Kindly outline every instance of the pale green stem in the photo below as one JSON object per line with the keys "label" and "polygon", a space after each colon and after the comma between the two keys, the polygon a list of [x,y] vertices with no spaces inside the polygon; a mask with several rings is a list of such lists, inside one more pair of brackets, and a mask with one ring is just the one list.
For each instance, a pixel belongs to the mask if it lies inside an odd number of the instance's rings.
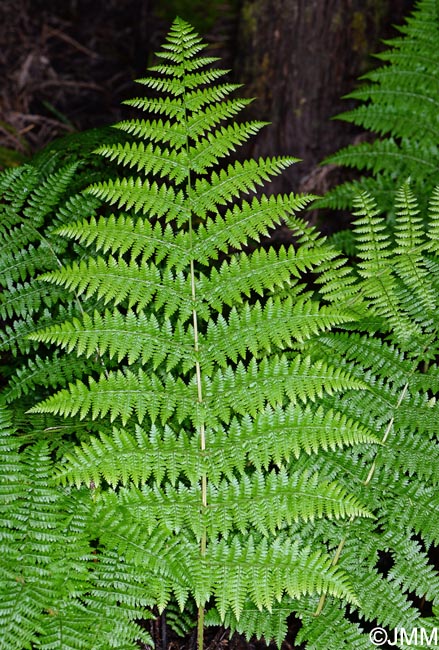
{"label": "pale green stem", "polygon": [[[203,396],[201,372],[201,368],[199,360],[199,347],[198,320],[196,308],[196,290],[194,260],[191,257],[190,264],[190,272],[191,294],[193,305],[192,313],[193,321],[195,364],[195,371],[197,390],[197,400],[199,406],[203,403]],[[200,604],[198,608],[197,625],[197,642],[198,650],[203,650],[204,642],[204,605]],[[203,511],[207,506],[207,477],[204,471],[201,476],[201,498]],[[206,446],[205,424],[202,420],[199,425],[200,443],[200,450],[203,456]],[[206,530],[203,529],[202,536],[200,542],[200,554],[203,558],[206,554],[207,540]],[[192,211],[189,218],[189,231],[190,247],[192,251],[192,240],[193,234]],[[189,199],[192,193],[191,174],[189,168],[187,183],[187,192]],[[184,93],[183,99],[186,124],[187,124],[187,110]],[[189,141],[187,132],[186,145],[186,152],[189,158]]]}
{"label": "pale green stem", "polygon": [[[203,401],[203,397],[201,377],[201,369],[198,357],[199,347],[197,314],[194,307],[193,312],[194,346],[194,350],[196,355],[195,366],[197,389],[197,400],[200,405]],[[204,606],[200,605],[198,609],[197,640],[198,649],[203,650],[204,638]],[[202,504],[203,508],[207,507],[207,478],[204,472],[201,478],[201,488]],[[196,295],[195,288],[195,277],[193,260],[191,260],[190,268],[191,278],[191,289],[193,302],[195,300]],[[200,447],[202,453],[206,448],[205,427],[204,422],[200,423]],[[206,552],[207,538],[205,529],[203,531],[200,546],[200,551],[202,557]]]}

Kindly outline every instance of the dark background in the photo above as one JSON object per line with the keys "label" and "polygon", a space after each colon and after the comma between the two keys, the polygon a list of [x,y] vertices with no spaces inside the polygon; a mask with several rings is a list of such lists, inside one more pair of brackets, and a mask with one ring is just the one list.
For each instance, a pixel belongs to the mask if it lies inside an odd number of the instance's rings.
{"label": "dark background", "polygon": [[350,107],[350,102],[340,98],[355,87],[358,77],[375,64],[370,54],[384,48],[381,39],[396,36],[393,24],[401,24],[413,7],[413,2],[405,0],[158,0],[0,0],[0,65],[2,82],[0,96],[0,165],[5,166],[21,162],[59,135],[96,126],[110,124],[129,115],[119,102],[140,93],[133,83],[154,60],[153,53],[159,48],[176,14],[192,23],[210,45],[211,53],[221,57],[223,66],[231,69],[230,80],[245,84],[241,94],[258,98],[247,111],[247,118],[271,121],[272,126],[264,130],[251,147],[250,155],[294,155],[304,160],[271,187],[272,191],[310,191],[321,193],[334,181],[334,170],[317,166],[324,156],[366,135],[347,124],[331,120],[332,116]]}

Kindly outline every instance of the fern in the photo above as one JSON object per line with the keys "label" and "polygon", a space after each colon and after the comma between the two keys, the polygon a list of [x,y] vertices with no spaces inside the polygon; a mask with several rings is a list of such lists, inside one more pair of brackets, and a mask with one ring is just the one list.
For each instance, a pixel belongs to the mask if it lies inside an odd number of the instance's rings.
{"label": "fern", "polygon": [[[225,620],[230,629],[282,642],[287,629],[287,620],[293,611],[302,623],[296,642],[314,650],[325,650],[329,647],[372,648],[368,632],[375,626],[385,627],[391,639],[395,630],[404,628],[409,635],[414,628],[423,628],[430,634],[438,625],[437,615],[424,617],[416,604],[416,597],[437,609],[438,571],[429,555],[430,546],[438,544],[437,511],[437,466],[439,449],[437,441],[437,402],[438,378],[437,357],[438,319],[437,288],[436,189],[428,216],[423,215],[409,186],[405,183],[396,194],[394,241],[390,238],[372,198],[364,193],[356,199],[357,217],[353,230],[359,263],[352,268],[340,259],[335,266],[323,271],[318,280],[324,294],[330,301],[351,303],[358,319],[343,325],[339,331],[327,332],[305,340],[303,348],[315,360],[321,357],[323,349],[335,365],[366,383],[367,389],[322,396],[320,403],[324,409],[332,408],[375,434],[382,441],[380,446],[371,446],[369,442],[349,449],[336,447],[297,457],[296,468],[342,484],[364,502],[375,518],[364,517],[336,522],[325,518],[296,523],[302,534],[315,545],[327,545],[333,552],[333,565],[344,568],[354,585],[359,604],[349,605],[327,596],[296,599],[286,595],[273,608],[271,617],[261,613],[249,602],[239,619],[229,607]],[[213,611],[208,616],[208,624],[218,624],[221,616]],[[346,271],[344,295],[340,285],[339,269]],[[383,556],[388,564],[387,572],[380,567]],[[422,227],[425,222],[432,224],[426,233]]]}
{"label": "fern", "polygon": [[[39,281],[37,277],[41,272],[61,267],[63,261],[82,255],[79,245],[72,247],[56,233],[57,228],[74,220],[78,214],[95,214],[101,201],[79,193],[87,184],[102,177],[103,167],[99,157],[92,155],[91,150],[104,135],[116,143],[122,139],[111,129],[99,129],[79,134],[74,134],[55,142],[40,153],[27,165],[0,173],[0,313],[3,323],[0,339],[0,356],[6,382],[11,382],[3,397],[14,407],[17,419],[24,420],[24,412],[29,404],[25,396],[31,391],[43,397],[47,394],[47,386],[63,385],[86,372],[91,372],[91,359],[85,368],[79,361],[73,363],[58,362],[57,369],[43,370],[51,355],[47,347],[30,341],[28,335],[50,323],[62,322],[68,317],[97,307],[95,302],[89,307],[84,302],[70,300],[70,296],[64,289],[53,287]],[[112,165],[107,163],[105,171],[106,176],[113,171]]]}
{"label": "fern", "polygon": [[[363,621],[371,621],[388,629],[437,626],[437,619],[421,619],[419,610],[411,600],[412,593],[434,604],[437,600],[438,574],[426,551],[431,545],[438,543],[437,520],[437,476],[436,465],[439,451],[436,428],[437,392],[437,340],[439,328],[436,280],[428,267],[438,253],[437,244],[432,242],[430,232],[424,233],[422,216],[410,187],[406,183],[396,194],[394,242],[391,242],[370,196],[362,195],[357,198],[357,219],[354,225],[358,260],[356,285],[359,299],[367,301],[367,310],[375,315],[374,326],[368,329],[366,320],[360,321],[363,333],[344,332],[324,334],[308,344],[318,356],[322,344],[334,360],[368,385],[368,392],[348,393],[336,401],[337,407],[348,417],[354,417],[381,438],[382,445],[372,453],[329,454],[325,452],[313,457],[313,471],[324,471],[328,479],[340,481],[347,488],[357,484],[356,493],[375,516],[375,520],[358,519],[347,526],[344,534],[336,540],[328,528],[324,533],[334,548],[334,564],[344,567],[353,578],[361,605],[357,612]],[[321,599],[311,618],[303,609],[304,623],[299,639],[309,639],[309,647],[320,648],[342,644],[342,629],[358,638],[358,630],[348,622],[335,626],[327,621],[341,619],[340,605],[335,601]],[[385,576],[378,569],[378,559],[386,554],[391,568]],[[433,201],[429,217],[434,223],[437,209]],[[322,636],[322,626],[333,626]],[[334,399],[325,396],[323,401],[330,405]],[[329,276],[320,281],[332,281]]]}
{"label": "fern", "polygon": [[[300,530],[306,521],[371,517],[360,501],[333,481],[321,480],[316,472],[306,473],[293,459],[325,449],[378,441],[368,429],[334,409],[314,405],[322,396],[363,389],[364,383],[324,358],[313,359],[302,352],[303,343],[315,334],[352,320],[352,313],[319,303],[301,280],[303,274],[329,265],[336,253],[294,216],[312,197],[246,197],[295,161],[292,157],[218,164],[224,157],[264,126],[258,122],[226,125],[248,102],[229,97],[235,86],[219,83],[225,72],[211,67],[213,60],[199,55],[204,45],[184,20],[175,20],[153,76],[139,81],[155,92],[154,98],[140,98],[127,103],[162,117],[122,123],[117,127],[137,140],[129,144],[100,146],[97,152],[137,173],[91,185],[86,194],[117,207],[118,212],[63,225],[57,232],[88,248],[88,255],[40,278],[90,304],[96,301],[107,308],[79,314],[30,336],[35,341],[58,345],[86,360],[98,354],[106,368],[74,383],[38,404],[31,411],[95,421],[102,433],[69,450],[58,471],[62,483],[95,486],[104,553],[118,555],[148,578],[150,600],[162,609],[175,598],[182,608],[193,597],[198,607],[198,640],[202,643],[204,609],[215,604],[223,620],[230,609],[238,619],[247,603],[269,612],[285,594],[291,598],[326,593],[357,602],[346,575],[333,567],[324,547],[308,545]],[[254,242],[284,219],[289,219],[302,245],[278,250],[253,248]],[[110,434],[109,421],[118,426]]]}
{"label": "fern", "polygon": [[[2,513],[0,531],[1,548],[0,573],[0,620],[1,626],[0,647],[9,650],[28,648],[66,648],[73,650],[95,647],[98,638],[99,648],[137,648],[136,639],[149,643],[151,638],[132,620],[140,615],[146,600],[144,591],[134,596],[137,579],[134,572],[120,565],[117,583],[115,570],[109,572],[109,558],[100,556],[94,547],[92,536],[93,506],[89,489],[74,493],[56,488],[52,481],[53,467],[48,442],[41,441],[20,451],[21,441],[14,433],[7,410],[1,405],[0,410],[1,467],[0,486],[0,508]],[[122,586],[124,580],[131,583],[131,593],[128,598]],[[148,617],[148,612],[144,609],[143,616]]]}
{"label": "fern", "polygon": [[438,86],[439,12],[436,0],[420,0],[406,25],[398,28],[402,35],[385,42],[389,49],[375,56],[385,63],[362,78],[364,84],[346,97],[360,100],[361,104],[352,110],[341,114],[337,118],[364,128],[376,136],[373,141],[352,145],[328,157],[324,162],[370,171],[372,176],[362,178],[358,181],[343,183],[317,202],[315,206],[336,208],[351,207],[354,196],[359,192],[366,190],[378,200],[381,209],[390,211],[394,205],[395,179],[411,178],[413,188],[424,208],[434,186],[438,184],[439,138],[439,127],[437,121],[439,102]]}
{"label": "fern", "polygon": [[[138,642],[152,643],[138,622],[166,609],[174,627],[185,631],[197,609],[198,643],[202,646],[204,625],[220,625],[282,644],[291,614],[302,622],[297,641],[314,650],[372,647],[367,630],[379,624],[389,630],[437,627],[438,574],[428,552],[438,542],[437,411],[438,386],[439,188],[433,191],[428,212],[407,182],[397,190],[390,229],[370,192],[357,192],[352,240],[356,257],[353,265],[295,215],[314,198],[294,195],[265,197],[259,188],[295,161],[292,157],[234,163],[229,156],[265,125],[257,122],[234,122],[248,101],[233,98],[236,85],[221,82],[225,72],[212,67],[214,59],[202,55],[203,44],[187,23],[177,18],[150,76],[140,81],[153,95],[128,102],[146,112],[146,118],[121,122],[116,129],[128,142],[116,137],[97,149],[111,178],[94,180],[84,194],[69,196],[73,165],[55,171],[44,157],[41,170],[13,169],[0,176],[4,215],[4,256],[13,255],[13,264],[4,264],[4,312],[17,358],[30,357],[13,368],[4,395],[13,407],[15,433],[4,408],[0,410],[1,465],[0,497],[6,516],[0,530],[3,545],[0,617],[5,629],[5,648],[134,648]],[[295,234],[295,246],[263,249],[257,242],[284,220]],[[413,40],[429,30],[419,22],[433,6],[423,1],[409,26]],[[428,600],[434,614],[423,618],[415,598]],[[51,240],[49,262],[37,250]],[[23,413],[23,397],[35,404],[28,415]],[[111,174],[113,162],[123,167],[120,175]]]}

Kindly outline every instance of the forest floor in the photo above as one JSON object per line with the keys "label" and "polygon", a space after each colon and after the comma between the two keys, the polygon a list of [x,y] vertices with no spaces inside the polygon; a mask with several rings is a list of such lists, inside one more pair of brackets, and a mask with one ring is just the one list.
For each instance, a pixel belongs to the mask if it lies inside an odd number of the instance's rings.
{"label": "forest floor", "polygon": [[[277,646],[273,643],[267,645],[263,639],[261,640],[252,639],[248,642],[243,635],[237,633],[230,635],[228,630],[221,628],[207,628],[204,635],[205,650],[276,650]],[[184,638],[179,638],[168,627],[165,632],[165,643],[163,643],[163,631],[162,620],[159,616],[156,620],[151,622],[149,626],[149,631],[155,643],[155,650],[196,650],[196,630],[189,634]],[[297,620],[292,617],[289,623],[289,631],[287,637],[283,643],[281,650],[300,650],[303,646],[294,645],[294,638],[298,631],[300,624]]]}
{"label": "forest floor", "polygon": [[[145,14],[137,16],[141,3],[136,0],[107,0],[105,11],[100,3],[91,3],[85,14],[74,10],[75,0],[53,1],[49,4],[43,0],[1,0],[0,5],[0,71],[2,82],[0,89],[0,168],[22,163],[57,137],[89,128],[113,123],[121,117],[120,102],[129,96],[138,68],[144,68],[136,58],[136,46],[139,40],[139,33],[145,33],[145,44],[156,49],[164,29],[159,19],[153,20]],[[105,20],[105,14],[112,19]]]}

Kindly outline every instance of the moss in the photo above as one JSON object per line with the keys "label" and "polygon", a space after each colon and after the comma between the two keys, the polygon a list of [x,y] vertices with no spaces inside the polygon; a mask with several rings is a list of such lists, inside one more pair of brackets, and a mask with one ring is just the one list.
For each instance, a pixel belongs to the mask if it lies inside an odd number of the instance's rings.
{"label": "moss", "polygon": [[344,12],[340,9],[334,13],[331,20],[330,26],[330,30],[335,32],[339,31],[340,28],[343,23],[344,19]]}
{"label": "moss", "polygon": [[356,11],[353,15],[351,23],[352,37],[352,46],[353,50],[360,53],[364,53],[368,51],[368,43],[366,35],[367,31],[367,23],[366,18],[364,12]]}
{"label": "moss", "polygon": [[245,2],[242,8],[241,13],[241,28],[244,36],[249,36],[257,32],[258,24],[257,17],[260,12],[259,8],[260,2]]}

